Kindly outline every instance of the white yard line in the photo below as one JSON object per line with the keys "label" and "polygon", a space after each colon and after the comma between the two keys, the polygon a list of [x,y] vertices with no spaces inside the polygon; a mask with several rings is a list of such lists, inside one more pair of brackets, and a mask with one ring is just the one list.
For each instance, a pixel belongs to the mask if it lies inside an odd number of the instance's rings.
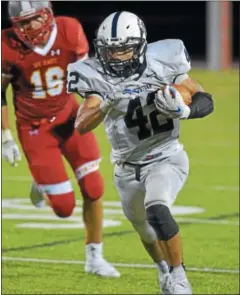
{"label": "white yard line", "polygon": [[[3,261],[22,262],[27,262],[53,264],[70,264],[84,265],[86,261],[70,260],[63,260],[45,259],[33,258],[29,258],[11,257],[3,256],[2,259]],[[196,272],[217,273],[223,273],[240,274],[239,270],[229,269],[207,268],[209,267],[203,268],[191,267],[187,267],[188,272],[189,271]],[[113,265],[117,267],[130,268],[139,268],[143,269],[150,268],[156,269],[155,265],[151,264],[137,264],[131,263],[133,264],[121,263],[112,263]]]}

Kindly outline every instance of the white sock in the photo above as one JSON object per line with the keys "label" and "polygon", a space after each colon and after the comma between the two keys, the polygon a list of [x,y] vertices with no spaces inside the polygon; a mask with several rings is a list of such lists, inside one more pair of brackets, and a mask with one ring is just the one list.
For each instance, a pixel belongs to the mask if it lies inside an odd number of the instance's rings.
{"label": "white sock", "polygon": [[177,266],[173,267],[173,269],[171,273],[173,279],[179,279],[179,278],[181,279],[186,278],[186,274],[184,269],[182,265]]}
{"label": "white sock", "polygon": [[160,260],[162,261],[156,263],[156,265],[158,269],[158,271],[161,273],[159,274],[164,273],[165,273],[169,272],[169,268],[167,262],[163,260]]}
{"label": "white sock", "polygon": [[91,260],[98,259],[102,258],[103,252],[103,243],[88,243],[90,244],[86,244],[85,248],[86,258],[87,261]]}

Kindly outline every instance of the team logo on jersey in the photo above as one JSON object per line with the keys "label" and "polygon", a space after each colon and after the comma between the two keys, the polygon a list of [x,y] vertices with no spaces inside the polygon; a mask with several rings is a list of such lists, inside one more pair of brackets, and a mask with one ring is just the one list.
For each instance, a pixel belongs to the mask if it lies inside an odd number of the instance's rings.
{"label": "team logo on jersey", "polygon": [[143,85],[136,88],[132,88],[131,86],[127,88],[126,87],[123,91],[123,94],[138,94],[142,92],[146,92],[151,90],[152,89],[152,85],[148,84],[144,85]]}
{"label": "team logo on jersey", "polygon": [[56,49],[58,50],[51,50],[51,56],[60,55],[60,49]]}

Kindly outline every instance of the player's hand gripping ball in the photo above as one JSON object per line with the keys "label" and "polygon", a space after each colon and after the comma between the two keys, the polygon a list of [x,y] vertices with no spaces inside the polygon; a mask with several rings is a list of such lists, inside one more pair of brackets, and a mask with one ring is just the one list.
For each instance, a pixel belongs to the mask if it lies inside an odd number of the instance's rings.
{"label": "player's hand gripping ball", "polygon": [[169,118],[176,119],[185,118],[189,112],[189,107],[188,109],[187,104],[191,103],[191,97],[190,93],[181,86],[182,87],[176,86],[176,88],[171,85],[167,85],[160,89],[155,93],[155,97],[154,102],[156,109],[163,115]]}

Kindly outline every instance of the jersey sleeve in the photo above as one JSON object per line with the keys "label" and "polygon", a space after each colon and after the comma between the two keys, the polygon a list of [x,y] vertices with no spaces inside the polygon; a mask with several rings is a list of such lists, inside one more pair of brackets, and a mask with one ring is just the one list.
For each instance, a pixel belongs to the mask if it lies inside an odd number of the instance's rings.
{"label": "jersey sleeve", "polygon": [[[98,96],[101,100],[103,99],[103,95],[92,87],[92,85],[91,80],[90,80],[82,74],[83,72],[81,68],[83,68],[82,67],[78,68],[79,62],[69,64],[67,70],[67,93],[77,93],[82,96],[82,97],[87,99],[90,95]],[[83,63],[81,60],[81,65],[84,68]]]}
{"label": "jersey sleeve", "polygon": [[94,58],[90,58],[85,61],[79,60],[75,62],[68,65],[67,72],[67,89],[68,93],[75,92],[79,93],[81,96],[85,97],[95,94],[104,98],[106,94],[114,92],[114,86],[104,79],[102,75],[96,69],[97,66],[95,62]]}
{"label": "jersey sleeve", "polygon": [[86,59],[88,55],[89,47],[88,41],[83,28],[79,21],[77,19],[73,18],[66,17],[62,17],[65,23],[64,28],[66,39],[69,45],[76,55],[76,59],[80,59],[82,60]]}
{"label": "jersey sleeve", "polygon": [[1,36],[1,44],[2,48],[1,61],[1,74],[4,76],[10,77],[12,76],[11,74],[12,66],[11,59],[12,53],[8,46],[7,45],[6,35],[3,29]]}
{"label": "jersey sleeve", "polygon": [[191,62],[188,53],[182,40],[176,39],[168,39],[162,40],[151,44],[149,52],[153,59],[155,64],[156,70],[157,72],[157,66],[161,64],[160,68],[163,68],[163,72],[161,72],[165,77],[169,83],[173,83],[178,76],[183,75],[188,76],[187,72],[188,73],[191,69]]}
{"label": "jersey sleeve", "polygon": [[91,89],[87,79],[86,80],[83,74],[81,74],[81,69],[76,65],[79,63],[75,62],[68,65],[67,70],[67,93],[79,93],[80,95],[84,97],[85,96],[87,92],[91,91]]}
{"label": "jersey sleeve", "polygon": [[171,56],[170,58],[171,62],[171,66],[172,66],[174,70],[176,75],[188,73],[190,71],[191,67],[191,63],[189,55],[187,51],[183,42],[184,41],[179,40],[175,40],[172,45],[171,52]]}
{"label": "jersey sleeve", "polygon": [[87,58],[88,56],[89,47],[87,39],[81,24],[79,23],[78,22],[77,36],[76,41],[76,45],[75,50],[77,58],[83,60]]}
{"label": "jersey sleeve", "polygon": [[10,77],[11,78],[12,76],[11,71],[12,67],[10,62],[2,56],[1,65],[1,75],[6,77]]}

